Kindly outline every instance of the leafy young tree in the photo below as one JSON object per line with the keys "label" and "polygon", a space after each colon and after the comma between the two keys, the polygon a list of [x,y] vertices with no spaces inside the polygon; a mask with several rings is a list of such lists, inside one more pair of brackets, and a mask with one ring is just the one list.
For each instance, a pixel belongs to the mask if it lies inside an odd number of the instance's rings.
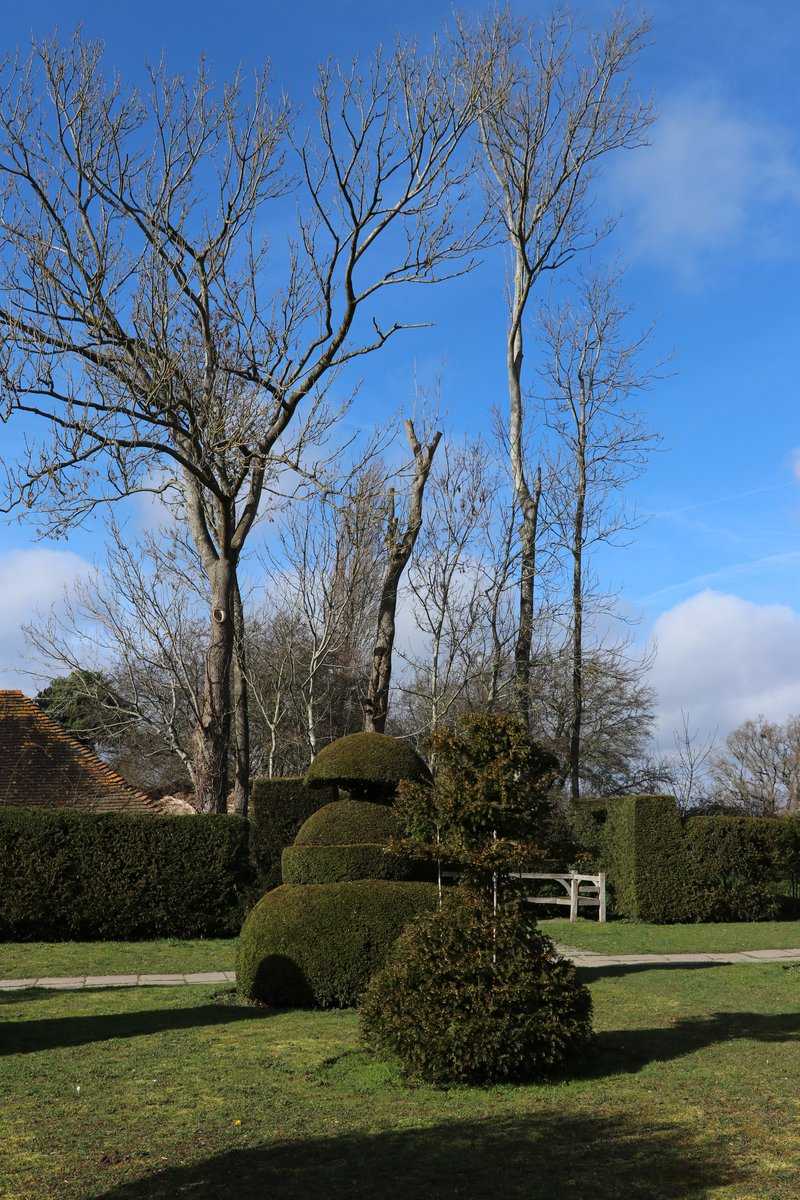
{"label": "leafy young tree", "polygon": [[72,670],[68,675],[56,677],[35,696],[36,703],[77,738],[93,749],[101,751],[108,741],[114,739],[116,732],[114,717],[121,707],[109,678],[104,672]]}
{"label": "leafy young tree", "polygon": [[[249,535],[279,474],[318,475],[320,448],[341,412],[326,405],[327,386],[348,363],[378,350],[407,325],[379,318],[378,297],[406,284],[438,282],[468,267],[476,238],[455,217],[470,165],[456,157],[475,115],[476,85],[459,89],[439,48],[426,57],[403,45],[349,71],[322,68],[315,93],[316,128],[303,136],[286,101],[272,105],[265,71],[249,91],[241,75],[215,91],[203,64],[191,83],[157,67],[143,93],[104,78],[101,47],[77,36],[68,46],[36,41],[27,62],[8,57],[0,69],[0,303],[2,419],[21,418],[37,431],[26,458],[6,466],[8,503],[34,509],[44,527],[58,532],[99,505],[145,490],[174,490],[206,575],[209,597],[201,701],[193,741],[193,770],[200,802],[225,811],[237,569]],[[284,252],[276,255],[258,231],[287,219],[290,210],[298,214]]]}
{"label": "leafy young tree", "polygon": [[396,807],[407,836],[395,846],[398,853],[438,862],[440,871],[442,861],[458,867],[466,884],[496,901],[498,887],[507,882],[511,871],[535,864],[543,856],[552,810],[552,791],[557,775],[557,759],[533,741],[518,718],[502,714],[471,713],[464,716],[455,727],[440,726],[430,739],[437,767],[433,786],[405,782],[400,785]]}

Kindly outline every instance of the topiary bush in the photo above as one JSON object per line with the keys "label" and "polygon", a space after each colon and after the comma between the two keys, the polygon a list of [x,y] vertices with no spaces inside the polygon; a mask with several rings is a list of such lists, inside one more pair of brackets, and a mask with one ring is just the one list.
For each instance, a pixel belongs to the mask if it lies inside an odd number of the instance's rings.
{"label": "topiary bush", "polygon": [[292,843],[298,831],[313,813],[336,800],[336,787],[318,786],[312,789],[306,786],[302,777],[264,777],[253,780],[250,808],[250,839],[251,857],[257,879],[258,895],[281,883],[281,856],[284,849]]}
{"label": "topiary bush", "polygon": [[436,905],[436,888],[433,884],[364,880],[334,884],[283,885],[264,896],[246,918],[239,941],[237,964],[238,989],[246,996],[275,1006],[320,1007],[348,1007],[357,1004],[372,974],[382,966],[392,945],[409,920]]}
{"label": "topiary bush", "polygon": [[363,843],[354,845],[298,846],[287,847],[282,856],[282,871],[284,883],[304,884],[311,883],[334,883],[352,880],[375,879],[403,880],[412,877],[414,870],[411,865],[400,859],[386,854],[383,845]]}
{"label": "topiary bush", "polygon": [[544,1078],[562,1068],[591,1038],[592,1001],[587,988],[578,982],[574,966],[558,955],[552,942],[515,908],[491,912],[469,897],[451,894],[440,911],[420,917],[400,936],[385,967],[372,978],[361,1006],[362,1037],[373,1050],[397,1056],[407,1076],[438,1084],[518,1081]]}
{"label": "topiary bush", "polygon": [[294,846],[309,845],[323,846],[364,843],[383,843],[399,833],[400,826],[395,812],[387,806],[359,800],[345,799],[324,805],[303,823],[294,840]]}
{"label": "topiary bush", "polygon": [[362,732],[340,738],[322,749],[315,757],[305,777],[306,784],[310,787],[333,784],[350,792],[352,796],[379,802],[390,803],[401,780],[430,781],[430,774],[425,763],[408,742],[383,734]]}

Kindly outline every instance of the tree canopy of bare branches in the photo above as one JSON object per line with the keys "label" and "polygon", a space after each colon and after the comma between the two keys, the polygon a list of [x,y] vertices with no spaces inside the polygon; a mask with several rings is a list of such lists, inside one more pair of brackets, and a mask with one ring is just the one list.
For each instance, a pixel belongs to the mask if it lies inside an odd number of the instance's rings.
{"label": "tree canopy of bare branches", "polygon": [[649,105],[632,96],[628,73],[645,40],[649,24],[618,14],[604,32],[579,46],[570,17],[561,11],[537,26],[515,21],[505,9],[473,29],[461,25],[459,41],[463,77],[476,81],[481,95],[477,122],[484,163],[489,210],[499,227],[511,261],[505,357],[508,393],[508,439],[510,466],[520,518],[519,603],[515,666],[515,703],[524,721],[529,721],[537,537],[542,476],[527,463],[524,360],[527,310],[532,291],[544,273],[557,271],[577,254],[595,244],[608,228],[608,223],[595,224],[591,211],[593,181],[600,161],[616,151],[641,145],[653,117]]}
{"label": "tree canopy of bare branches", "polygon": [[[0,69],[0,302],[2,419],[24,418],[34,429],[26,458],[7,467],[7,503],[34,509],[49,532],[60,532],[102,503],[145,490],[172,488],[177,493],[209,583],[209,617],[202,699],[194,737],[193,768],[200,801],[224,810],[237,566],[248,537],[278,474],[320,475],[320,449],[341,411],[327,402],[328,386],[348,364],[379,349],[409,324],[380,320],[377,298],[407,284],[437,283],[468,268],[477,236],[455,217],[470,171],[460,149],[474,118],[479,83],[459,88],[439,47],[426,56],[404,45],[346,70],[322,68],[314,98],[314,126],[305,134],[286,100],[272,102],[266,69],[249,86],[240,74],[217,90],[202,63],[191,81],[155,67],[141,92],[104,77],[101,46],[76,36],[69,45],[38,41],[27,59],[7,58]],[[292,221],[293,226],[277,247],[263,239],[260,230]]]}

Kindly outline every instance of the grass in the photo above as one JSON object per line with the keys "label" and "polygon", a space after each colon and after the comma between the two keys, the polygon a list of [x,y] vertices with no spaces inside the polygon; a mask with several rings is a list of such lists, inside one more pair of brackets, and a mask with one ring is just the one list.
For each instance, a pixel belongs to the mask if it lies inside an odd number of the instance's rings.
{"label": "grass", "polygon": [[59,976],[158,973],[183,973],[207,971],[225,971],[235,969],[235,951],[237,939],[188,940],[165,939],[153,941],[130,942],[0,943],[0,978],[37,978],[45,976]]}
{"label": "grass", "polygon": [[563,918],[541,921],[541,928],[562,945],[609,954],[679,953],[684,952],[728,952],[761,949],[800,949],[800,920],[748,923],[657,925],[616,920],[602,924],[582,918],[573,924]]}
{"label": "grass", "polygon": [[775,964],[690,969],[616,967],[591,974],[598,1038],[575,1077],[544,1086],[437,1089],[405,1085],[392,1065],[372,1058],[359,1047],[355,1013],[272,1012],[217,1002],[209,987],[8,993],[0,999],[0,1192],[8,1200],[165,1200],[184,1195],[203,1200],[235,1195],[238,1200],[345,1200],[438,1200],[444,1198],[539,1200],[590,1194],[597,1200],[795,1200],[800,1160],[797,1124],[800,1077],[800,971]]}

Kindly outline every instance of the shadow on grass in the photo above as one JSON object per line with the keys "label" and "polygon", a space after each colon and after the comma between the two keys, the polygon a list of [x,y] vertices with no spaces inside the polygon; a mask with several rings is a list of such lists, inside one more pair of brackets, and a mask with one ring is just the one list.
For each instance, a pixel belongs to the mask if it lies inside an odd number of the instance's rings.
{"label": "shadow on grass", "polygon": [[800,1013],[762,1014],[743,1012],[717,1012],[706,1017],[680,1019],[671,1025],[655,1028],[612,1030],[602,1032],[595,1037],[594,1051],[587,1059],[579,1076],[594,1078],[636,1072],[653,1062],[667,1062],[692,1054],[709,1046],[735,1040],[746,1039],[762,1043],[786,1043],[800,1040]]}
{"label": "shadow on grass", "polygon": [[582,982],[589,984],[601,978],[622,977],[631,974],[656,971],[692,971],[710,969],[724,969],[727,964],[715,962],[643,963],[613,964],[598,966],[592,966],[582,965],[577,968],[578,975]]}
{"label": "shadow on grass", "polygon": [[438,1200],[460,1197],[466,1200],[488,1200],[501,1196],[513,1200],[557,1200],[561,1197],[591,1195],[594,1200],[646,1197],[650,1200],[700,1200],[743,1177],[727,1160],[724,1148],[671,1125],[640,1126],[625,1117],[568,1116],[554,1111],[528,1119],[498,1118],[368,1134],[355,1134],[263,1145],[229,1151],[194,1164],[176,1166],[106,1191],[98,1200],[162,1200],[185,1195],[201,1200],[231,1196],[241,1200],[345,1200]]}
{"label": "shadow on grass", "polygon": [[273,1011],[254,1007],[207,1003],[181,1008],[151,1010],[28,1020],[4,1023],[0,1037],[0,1056],[43,1051],[59,1048],[79,1046],[113,1039],[152,1035],[177,1030],[226,1024],[242,1020],[267,1019]]}

